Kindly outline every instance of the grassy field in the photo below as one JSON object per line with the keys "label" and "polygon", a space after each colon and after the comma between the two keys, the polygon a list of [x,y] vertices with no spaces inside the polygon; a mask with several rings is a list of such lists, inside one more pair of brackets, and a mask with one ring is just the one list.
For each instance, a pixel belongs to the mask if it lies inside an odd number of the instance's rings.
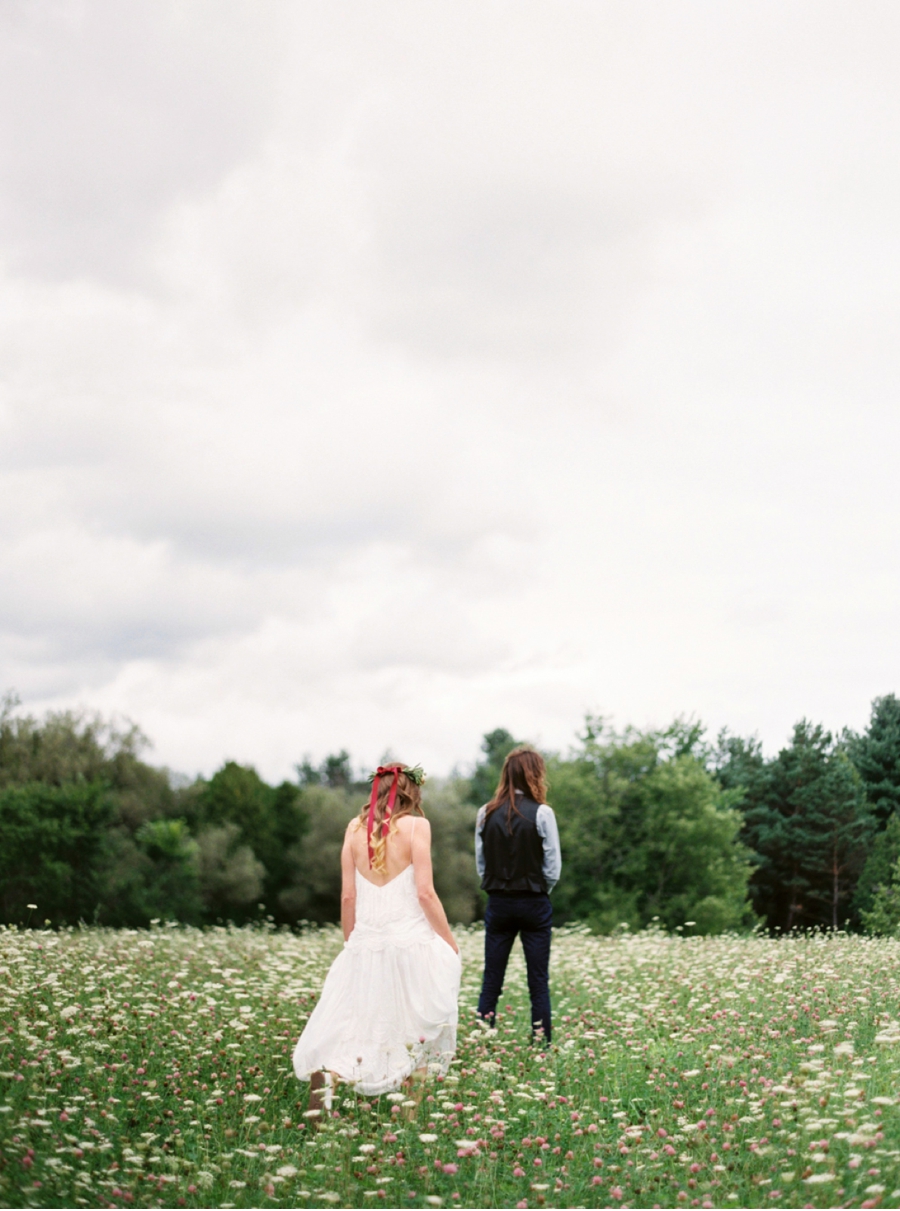
{"label": "grassy field", "polygon": [[607,939],[568,929],[555,937],[552,972],[556,1037],[546,1052],[529,1048],[523,963],[515,951],[497,1032],[487,1032],[474,1019],[482,940],[477,930],[459,932],[464,961],[458,1056],[448,1078],[432,1081],[414,1122],[392,1097],[364,1100],[345,1090],[319,1131],[304,1117],[306,1089],[291,1074],[290,1052],[341,941],[333,928],[306,933],[158,928],[148,931],[0,931],[0,1203],[7,1206],[368,1206],[405,1207],[900,1206],[900,1041],[897,943],[851,937],[686,939],[651,933]]}

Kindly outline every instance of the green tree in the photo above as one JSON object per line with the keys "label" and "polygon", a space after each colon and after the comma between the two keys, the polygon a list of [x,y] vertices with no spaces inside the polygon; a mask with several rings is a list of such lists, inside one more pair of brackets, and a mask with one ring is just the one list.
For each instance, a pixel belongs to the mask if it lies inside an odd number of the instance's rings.
{"label": "green tree", "polygon": [[846,734],[846,748],[865,785],[866,794],[880,828],[884,828],[892,815],[900,809],[900,700],[893,693],[873,700],[868,728],[862,735]]}
{"label": "green tree", "polygon": [[[62,861],[71,868],[75,882],[97,888],[91,911],[98,919],[112,925],[142,925],[158,913],[159,896],[152,890],[156,865],[134,838],[145,823],[177,816],[180,796],[168,771],[150,766],[139,756],[149,743],[135,725],[114,726],[97,715],[82,711],[51,712],[41,720],[17,712],[18,700],[8,693],[0,704],[0,788],[32,788],[39,785],[64,791],[63,798],[82,793],[70,788],[102,787],[107,821],[101,844],[95,837],[88,849],[73,845]],[[47,797],[31,791],[34,812],[54,814]]]}
{"label": "green tree", "polygon": [[[300,789],[297,785],[285,781],[272,789],[269,802],[270,824],[267,836],[258,838],[256,852],[260,862],[263,885],[261,893],[264,901],[278,920],[278,895],[291,876],[291,865],[287,855],[290,849],[302,842],[309,825],[308,816],[304,806]],[[249,868],[245,857],[245,869],[249,876]]]}
{"label": "green tree", "polygon": [[202,905],[199,874],[199,847],[192,837],[185,821],[180,819],[159,819],[143,823],[136,836],[136,842],[151,864],[150,873],[145,885],[145,912],[148,917],[197,924],[202,918]]}
{"label": "green tree", "polygon": [[553,893],[554,917],[559,924],[578,919],[588,920],[598,932],[609,932],[622,922],[639,928],[641,920],[636,894],[623,888],[619,875],[628,847],[625,824],[629,781],[614,768],[613,758],[620,755],[611,744],[601,761],[597,751],[587,746],[567,759],[551,756],[548,761],[549,798],[557,816],[563,860],[562,879]]}
{"label": "green tree", "polygon": [[900,811],[890,816],[885,827],[875,835],[870,847],[869,852],[856,886],[854,898],[854,908],[864,922],[867,915],[872,909],[877,889],[882,885],[887,886],[891,885],[893,869],[900,858]]}
{"label": "green tree", "polygon": [[871,841],[867,858],[857,881],[853,902],[855,912],[867,928],[872,929],[871,921],[882,919],[892,894],[893,871],[900,857],[900,701],[894,693],[873,699],[868,729],[861,735],[847,731],[844,735],[844,747],[860,775],[877,831]]}
{"label": "green tree", "polygon": [[868,906],[861,911],[861,917],[865,928],[868,933],[885,936],[896,936],[900,930],[900,857],[890,869],[887,878],[875,887]]}
{"label": "green tree", "polygon": [[308,756],[296,768],[298,776],[298,782],[301,788],[322,785],[337,789],[349,789],[360,784],[354,781],[350,756],[347,750],[341,749],[338,753],[328,755],[319,766],[313,766]]}
{"label": "green tree", "polygon": [[107,851],[101,864],[100,875],[101,897],[96,919],[102,924],[114,926],[145,927],[154,919],[200,924],[206,919],[200,875],[200,849],[183,819],[160,818],[144,823],[135,834],[118,827],[110,831]]}
{"label": "green tree", "polygon": [[866,798],[864,785],[855,767],[843,749],[837,747],[830,756],[828,771],[819,795],[814,818],[818,818],[822,872],[826,878],[814,882],[814,897],[820,906],[820,914],[834,930],[843,924],[853,923],[852,905],[858,879],[865,863],[870,841],[876,829],[876,822]]}
{"label": "green tree", "polygon": [[[216,915],[238,919],[252,914],[249,887],[258,885],[264,902],[279,919],[280,895],[294,877],[294,864],[289,855],[302,839],[309,823],[300,788],[286,781],[276,788],[268,785],[253,768],[228,760],[208,782],[200,782],[193,789],[190,806],[191,822],[206,855],[204,870],[210,873],[214,857],[219,873],[214,879],[207,873],[207,899]],[[230,886],[238,898],[230,902],[225,899]]]}
{"label": "green tree", "polygon": [[271,829],[270,809],[271,789],[252,766],[245,766],[229,759],[208,781],[197,783],[197,794],[192,807],[196,823],[207,825],[220,825],[233,822],[240,828],[242,836],[252,845],[267,843]]}
{"label": "green tree", "polygon": [[550,799],[559,821],[564,871],[554,896],[556,919],[588,919],[598,930],[607,931],[622,922],[639,928],[657,919],[665,926],[712,932],[744,927],[753,920],[747,900],[749,853],[738,838],[742,820],[734,805],[737,795],[724,791],[705,769],[701,726],[679,719],[663,731],[615,733],[602,719],[588,718],[580,746],[568,759],[554,758],[549,763]]}
{"label": "green tree", "polygon": [[81,782],[58,787],[35,782],[0,790],[0,910],[5,921],[16,922],[29,918],[28,903],[37,904],[38,919],[60,924],[95,920],[102,898],[101,873],[108,846],[109,825],[115,814],[107,786],[101,781]]}
{"label": "green tree", "polygon": [[720,740],[718,777],[725,786],[743,792],[744,840],[756,855],[757,869],[750,883],[754,907],[770,928],[837,927],[854,918],[853,897],[874,826],[862,782],[845,749],[826,729],[803,720],[795,726],[790,743],[770,761],[764,760],[756,741]]}
{"label": "green tree", "polygon": [[226,920],[233,916],[246,914],[259,902],[264,890],[265,867],[255,856],[251,846],[241,843],[241,831],[236,823],[227,822],[219,826],[212,826],[202,829],[197,836],[197,863],[200,892],[207,917],[216,920]]}
{"label": "green tree", "polygon": [[301,800],[307,822],[306,834],[287,850],[285,858],[289,873],[278,895],[279,913],[288,921],[337,922],[340,918],[341,872],[340,855],[347,823],[360,810],[361,802],[348,791],[313,783],[303,790]]}
{"label": "green tree", "polygon": [[477,763],[473,772],[469,779],[469,798],[477,807],[487,802],[493,797],[501,774],[503,763],[509,752],[520,744],[509,731],[502,727],[484,735],[481,747],[484,757]]}
{"label": "green tree", "polygon": [[136,813],[145,818],[150,813],[161,814],[174,807],[174,797],[167,771],[154,769],[140,761],[140,754],[150,743],[135,724],[129,723],[120,728],[93,713],[82,711],[49,712],[41,722],[29,715],[17,714],[18,699],[9,692],[0,701],[0,788],[40,782],[47,785],[60,786],[75,782],[103,782],[114,792],[117,799],[137,796],[152,803],[151,809]]}
{"label": "green tree", "polygon": [[751,874],[750,851],[738,841],[743,819],[734,808],[735,796],[723,791],[698,759],[688,753],[679,753],[651,769],[635,786],[635,823],[641,831],[639,843],[630,847],[620,876],[625,886],[635,894],[643,923],[656,918],[670,930],[679,926],[700,933],[719,933],[749,925],[754,920],[748,901],[748,882]]}

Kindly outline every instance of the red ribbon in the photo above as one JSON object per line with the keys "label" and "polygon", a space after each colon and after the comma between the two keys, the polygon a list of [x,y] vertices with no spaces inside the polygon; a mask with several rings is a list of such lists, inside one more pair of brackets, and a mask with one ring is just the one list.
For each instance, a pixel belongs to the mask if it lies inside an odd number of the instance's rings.
{"label": "red ribbon", "polygon": [[392,773],[393,778],[382,827],[382,837],[387,838],[389,831],[389,825],[398,789],[399,776],[403,768],[397,764],[384,767],[379,766],[374,775],[367,822],[367,840],[370,869],[374,861],[374,854],[372,844],[375,812],[378,798],[380,777]]}

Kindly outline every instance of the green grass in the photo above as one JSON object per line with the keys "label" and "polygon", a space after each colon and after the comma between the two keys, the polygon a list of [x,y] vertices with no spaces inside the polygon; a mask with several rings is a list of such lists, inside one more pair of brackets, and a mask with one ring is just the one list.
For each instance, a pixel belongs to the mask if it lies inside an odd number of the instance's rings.
{"label": "green grass", "polygon": [[6,1206],[631,1206],[900,1206],[900,1028],[894,1021],[900,989],[897,943],[852,937],[682,939],[651,933],[607,939],[568,929],[555,936],[551,976],[556,1034],[546,1052],[528,1046],[524,968],[518,947],[510,967],[498,1029],[490,1033],[474,1020],[482,938],[477,930],[459,932],[464,959],[458,1055],[447,1079],[431,1081],[415,1123],[389,1098],[366,1100],[340,1090],[335,1115],[316,1130],[304,1115],[306,1092],[290,1068],[290,1052],[340,943],[339,931],[287,932],[166,928],[149,931],[0,931],[0,1201]]}

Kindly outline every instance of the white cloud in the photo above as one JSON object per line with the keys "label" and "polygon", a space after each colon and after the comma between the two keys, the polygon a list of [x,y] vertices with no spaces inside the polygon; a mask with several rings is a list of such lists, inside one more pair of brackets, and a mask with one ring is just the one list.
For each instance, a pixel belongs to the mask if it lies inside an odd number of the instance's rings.
{"label": "white cloud", "polygon": [[3,223],[7,253],[16,268],[53,280],[86,274],[126,286],[134,283],[141,248],[167,205],[215,186],[237,157],[251,152],[262,136],[271,106],[271,83],[280,48],[278,9],[202,0],[121,5],[109,0],[52,2],[36,5],[6,5],[0,18],[0,106],[4,150],[0,160]]}
{"label": "white cloud", "polygon": [[81,701],[134,715],[156,740],[158,759],[192,771],[235,755],[281,777],[302,754],[346,746],[368,762],[388,748],[442,769],[475,754],[480,733],[499,724],[552,745],[566,745],[586,708],[645,724],[685,711],[778,741],[800,714],[861,726],[871,696],[897,687],[895,473],[897,127],[900,89],[894,68],[900,23],[893,7],[626,4],[382,6],[108,5],[95,1],[4,9],[0,33],[5,149],[0,165],[0,654],[4,675],[35,707]]}

